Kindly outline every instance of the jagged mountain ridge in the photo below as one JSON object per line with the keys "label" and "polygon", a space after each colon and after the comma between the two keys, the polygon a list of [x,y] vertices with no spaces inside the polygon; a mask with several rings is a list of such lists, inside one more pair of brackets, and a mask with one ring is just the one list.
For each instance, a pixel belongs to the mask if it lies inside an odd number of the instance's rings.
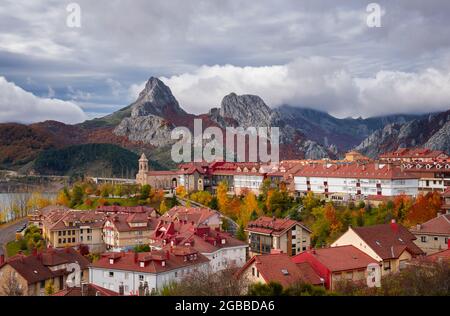
{"label": "jagged mountain ridge", "polygon": [[442,150],[450,154],[450,109],[445,112],[431,114],[402,124],[397,123],[389,124],[382,128],[377,130],[358,145],[355,149],[368,156],[375,158],[379,153],[391,151],[405,147],[422,147],[437,150]]}

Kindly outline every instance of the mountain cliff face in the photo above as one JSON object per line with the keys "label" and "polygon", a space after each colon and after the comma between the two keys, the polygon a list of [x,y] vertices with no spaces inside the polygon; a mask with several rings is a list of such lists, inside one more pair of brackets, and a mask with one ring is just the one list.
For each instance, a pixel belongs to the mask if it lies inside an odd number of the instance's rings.
{"label": "mountain cliff face", "polygon": [[395,150],[404,147],[422,147],[450,152],[450,109],[448,111],[430,115],[401,124],[396,123],[387,125],[383,128],[376,131],[364,140],[355,149],[360,152],[371,157],[376,157],[381,153]]}
{"label": "mountain cliff face", "polygon": [[364,119],[360,118],[356,119],[350,118],[339,119],[332,116],[327,113],[315,110],[295,107],[284,105],[276,109],[282,121],[303,133],[307,138],[317,142],[326,146],[336,146],[337,150],[341,152],[347,151],[356,146],[378,129],[383,128],[386,124],[397,123],[405,123],[421,116],[415,115],[393,115],[389,116]]}

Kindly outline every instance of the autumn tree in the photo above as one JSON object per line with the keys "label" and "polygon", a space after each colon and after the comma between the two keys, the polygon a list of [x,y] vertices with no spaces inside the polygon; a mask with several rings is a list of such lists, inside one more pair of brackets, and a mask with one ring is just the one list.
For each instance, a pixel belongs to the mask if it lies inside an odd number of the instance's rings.
{"label": "autumn tree", "polygon": [[259,211],[258,204],[255,194],[251,191],[247,191],[240,209],[239,218],[239,222],[244,226],[248,225],[247,224],[251,219],[253,213]]}
{"label": "autumn tree", "polygon": [[438,211],[441,209],[442,203],[439,193],[435,192],[430,192],[425,195],[419,194],[415,201],[411,207],[410,210],[406,216],[406,221],[408,225],[414,225],[423,223],[435,217],[436,217]]}
{"label": "autumn tree", "polygon": [[227,182],[223,181],[221,182],[220,182],[217,188],[217,197],[218,207],[219,211],[226,214],[230,199],[229,200],[228,193],[228,186]]}
{"label": "autumn tree", "polygon": [[160,214],[165,214],[168,210],[168,208],[166,204],[164,199],[163,199],[160,204],[159,210],[160,212]]}
{"label": "autumn tree", "polygon": [[187,196],[187,192],[184,186],[178,186],[176,189],[176,195],[180,197],[181,198],[185,198]]}

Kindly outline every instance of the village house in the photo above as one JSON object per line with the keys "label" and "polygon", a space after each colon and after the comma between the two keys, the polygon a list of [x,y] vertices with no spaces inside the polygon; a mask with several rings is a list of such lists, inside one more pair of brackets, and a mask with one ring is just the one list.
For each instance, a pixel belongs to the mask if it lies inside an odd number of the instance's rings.
{"label": "village house", "polygon": [[221,231],[218,227],[212,228],[203,223],[199,224],[195,222],[177,218],[173,219],[167,218],[161,219],[152,236],[151,248],[159,250],[163,249],[168,246],[190,246],[209,259],[209,264],[212,272],[216,272],[224,269],[242,267],[245,263],[248,244],[236,239],[229,234]]}
{"label": "village house", "polygon": [[300,222],[289,219],[282,219],[263,216],[253,221],[249,222],[245,230],[248,234],[251,255],[262,254],[268,254],[276,250],[284,253],[290,256],[306,251],[310,246],[311,242],[310,240],[311,230]]}
{"label": "village house", "polygon": [[76,247],[80,245],[88,246],[90,252],[98,253],[105,250],[105,245],[103,241],[102,230],[106,218],[105,214],[92,211],[78,211],[58,208],[45,214],[42,221],[42,230],[43,236],[47,243],[55,248]]}
{"label": "village house", "polygon": [[160,220],[164,222],[181,221],[191,223],[196,226],[204,225],[212,228],[213,229],[221,229],[222,223],[221,214],[217,211],[207,208],[190,207],[180,206],[175,206],[161,216]]}
{"label": "village house", "polygon": [[129,213],[118,213],[108,216],[104,223],[102,230],[103,240],[106,246],[106,249],[112,251],[123,251],[132,248],[136,246],[149,244],[151,235],[153,234],[158,222],[158,217],[154,209],[150,209],[149,211]]}
{"label": "village house", "polygon": [[90,266],[89,271],[89,276],[92,284],[117,292],[123,291],[124,295],[141,295],[154,293],[161,289],[164,285],[174,282],[180,281],[184,278],[200,271],[206,271],[209,266],[209,260],[197,251],[190,247],[180,246],[175,246],[159,251],[155,250],[150,252],[142,253],[126,252],[104,253],[101,258]]}
{"label": "village house", "polygon": [[336,285],[341,281],[351,281],[357,283],[366,283],[368,265],[372,263],[377,263],[375,259],[353,246],[349,245],[350,246],[340,246],[328,248],[312,249],[297,255],[292,258],[292,261],[297,264],[308,263],[318,275],[322,278],[327,289],[334,290],[336,289]]}
{"label": "village house", "polygon": [[309,263],[295,263],[287,254],[279,253],[277,254],[257,255],[251,258],[239,271],[236,275],[238,279],[243,279],[246,283],[251,284],[257,283],[266,284],[273,282],[280,283],[285,289],[297,283],[301,283],[302,282],[314,285],[323,285],[324,281],[314,270]]}
{"label": "village house", "polygon": [[447,249],[449,243],[450,235],[450,214],[444,214],[438,213],[438,216],[422,224],[419,224],[409,230],[413,233],[417,239],[414,242],[427,254],[431,254]]}
{"label": "village house", "polygon": [[[19,254],[9,258],[5,261],[3,256],[0,262],[0,285],[0,295],[7,295],[4,291],[4,287],[8,287],[8,284],[16,284],[24,296],[41,296],[45,295],[45,289],[49,284],[53,285],[55,291],[59,291],[72,286],[80,286],[82,282],[89,282],[88,267],[89,261],[73,248],[59,249],[48,248],[42,252],[35,251],[32,255],[27,256]],[[79,271],[73,269],[75,264],[79,267]]]}
{"label": "village house", "polygon": [[425,255],[424,253],[414,242],[416,238],[408,229],[393,220],[391,224],[384,224],[362,227],[351,227],[339,238],[330,246],[333,247],[352,245],[371,257],[380,264],[382,275],[398,272],[405,267],[407,262],[416,257]]}

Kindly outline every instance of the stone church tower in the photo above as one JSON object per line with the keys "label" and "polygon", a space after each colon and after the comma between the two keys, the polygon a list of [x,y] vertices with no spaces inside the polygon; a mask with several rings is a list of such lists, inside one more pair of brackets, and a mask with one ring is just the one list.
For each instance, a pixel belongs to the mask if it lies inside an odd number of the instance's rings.
{"label": "stone church tower", "polygon": [[139,160],[139,171],[137,175],[136,176],[137,183],[143,185],[148,184],[148,160],[145,155],[144,152]]}

